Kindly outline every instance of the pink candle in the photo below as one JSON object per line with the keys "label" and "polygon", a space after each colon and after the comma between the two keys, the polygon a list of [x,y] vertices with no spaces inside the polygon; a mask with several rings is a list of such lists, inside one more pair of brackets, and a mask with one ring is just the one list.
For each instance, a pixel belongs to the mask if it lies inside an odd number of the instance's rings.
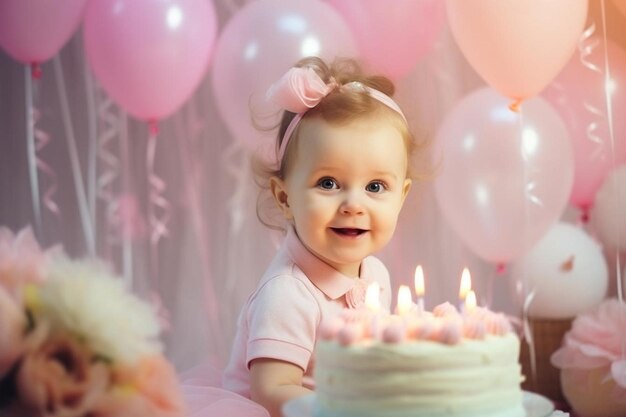
{"label": "pink candle", "polygon": [[417,307],[420,314],[424,311],[424,304],[425,284],[423,270],[421,265],[417,265],[415,272],[414,279],[415,290],[417,298]]}

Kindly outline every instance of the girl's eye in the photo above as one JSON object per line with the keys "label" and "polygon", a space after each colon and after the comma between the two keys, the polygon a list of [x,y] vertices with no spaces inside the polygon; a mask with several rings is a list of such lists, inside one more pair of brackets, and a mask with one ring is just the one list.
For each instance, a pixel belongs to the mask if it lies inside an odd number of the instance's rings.
{"label": "girl's eye", "polygon": [[379,193],[385,190],[385,185],[381,182],[379,181],[375,181],[370,183],[366,186],[366,191],[374,193]]}
{"label": "girl's eye", "polygon": [[337,185],[335,181],[331,178],[321,178],[323,179],[319,180],[318,185],[320,188],[329,190],[337,188]]}

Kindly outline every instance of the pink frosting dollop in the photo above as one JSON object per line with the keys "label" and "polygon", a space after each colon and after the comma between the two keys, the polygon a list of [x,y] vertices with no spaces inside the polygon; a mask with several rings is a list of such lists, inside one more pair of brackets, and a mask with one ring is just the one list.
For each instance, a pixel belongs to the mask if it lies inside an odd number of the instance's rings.
{"label": "pink frosting dollop", "polygon": [[442,317],[452,315],[459,315],[459,312],[456,307],[452,304],[448,302],[446,302],[436,306],[433,310],[433,312],[434,316],[438,317]]}
{"label": "pink frosting dollop", "polygon": [[445,320],[441,327],[441,330],[439,334],[439,341],[446,344],[453,345],[459,343],[461,339],[463,334],[462,329],[462,321],[458,320]]}
{"label": "pink frosting dollop", "polygon": [[398,322],[394,322],[385,327],[382,334],[382,340],[386,343],[392,343],[390,344],[400,343],[405,340],[406,333],[406,329],[403,324]]}
{"label": "pink frosting dollop", "polygon": [[485,338],[487,331],[486,327],[483,321],[471,318],[464,321],[463,332],[465,337],[467,338],[480,340]]}

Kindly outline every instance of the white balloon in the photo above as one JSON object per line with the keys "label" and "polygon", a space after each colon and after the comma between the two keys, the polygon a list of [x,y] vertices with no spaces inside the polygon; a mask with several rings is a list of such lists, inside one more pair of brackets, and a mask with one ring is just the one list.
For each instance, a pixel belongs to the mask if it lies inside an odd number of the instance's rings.
{"label": "white balloon", "polygon": [[602,185],[597,192],[595,197],[594,204],[591,214],[591,223],[597,231],[599,238],[609,247],[618,249],[621,251],[626,251],[626,165],[622,165],[614,170],[604,181]]}
{"label": "white balloon", "polygon": [[529,307],[529,316],[537,318],[560,319],[573,318],[579,313],[597,305],[606,297],[608,286],[608,268],[600,245],[583,230],[571,224],[561,222],[555,224],[531,250],[528,254],[514,263],[511,268],[511,283],[526,295],[534,294]]}

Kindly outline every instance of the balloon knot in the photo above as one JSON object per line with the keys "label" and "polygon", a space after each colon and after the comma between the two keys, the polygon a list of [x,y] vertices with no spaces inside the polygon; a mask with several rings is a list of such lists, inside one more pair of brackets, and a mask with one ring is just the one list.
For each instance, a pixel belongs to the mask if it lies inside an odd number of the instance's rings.
{"label": "balloon knot", "polygon": [[496,266],[496,274],[499,275],[504,275],[506,272],[506,264],[502,263],[498,263]]}
{"label": "balloon knot", "polygon": [[41,79],[42,74],[42,70],[40,65],[38,62],[35,62],[31,63],[31,75],[34,80],[38,80]]}
{"label": "balloon knot", "polygon": [[588,224],[589,220],[590,220],[589,207],[587,206],[583,207],[581,209],[580,221],[585,225]]}
{"label": "balloon knot", "polygon": [[159,128],[158,121],[155,119],[150,119],[152,120],[148,120],[148,123],[150,135],[155,136],[157,136],[159,132]]}
{"label": "balloon knot", "polygon": [[509,109],[514,112],[519,112],[520,110],[520,106],[522,102],[522,99],[514,99],[516,100],[509,105]]}

